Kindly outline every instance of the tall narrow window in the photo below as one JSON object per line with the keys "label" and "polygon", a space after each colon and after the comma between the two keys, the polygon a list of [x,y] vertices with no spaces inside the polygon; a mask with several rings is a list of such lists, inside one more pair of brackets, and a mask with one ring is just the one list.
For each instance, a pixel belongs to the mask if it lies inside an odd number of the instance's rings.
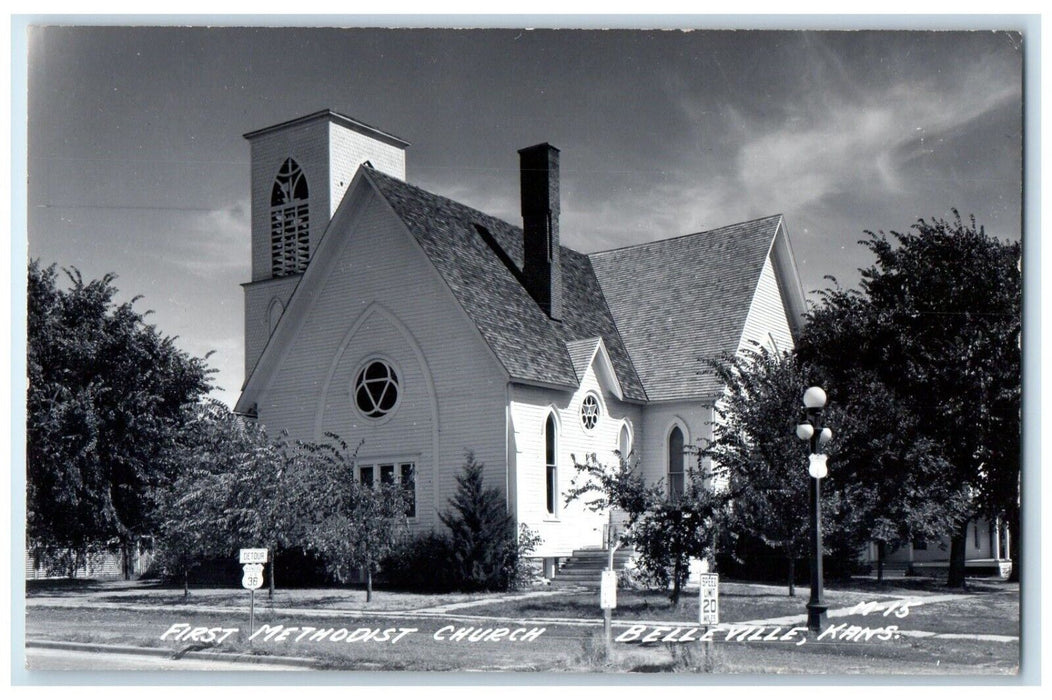
{"label": "tall narrow window", "polygon": [[684,489],[684,435],[678,426],[672,429],[668,439],[668,473],[669,499],[674,500],[682,496]]}
{"label": "tall narrow window", "polygon": [[283,312],[283,307],[281,303],[278,299],[274,299],[271,304],[268,311],[268,321],[269,333],[272,335],[276,328]]}
{"label": "tall narrow window", "polygon": [[304,174],[295,160],[288,158],[282,165],[276,177],[272,188],[270,218],[271,224],[271,242],[272,276],[277,277],[301,273],[306,267],[309,257],[309,232],[308,187]]}
{"label": "tall narrow window", "polygon": [[545,427],[545,453],[546,471],[545,475],[546,485],[546,507],[548,513],[554,515],[556,511],[557,500],[557,468],[556,464],[557,446],[557,429],[553,414],[549,414]]}
{"label": "tall narrow window", "polygon": [[401,483],[407,502],[406,513],[407,517],[415,517],[415,469],[413,463],[401,463],[400,468]]}
{"label": "tall narrow window", "polygon": [[618,449],[623,460],[628,460],[632,448],[631,441],[631,435],[627,424],[623,423],[620,429],[618,439]]}

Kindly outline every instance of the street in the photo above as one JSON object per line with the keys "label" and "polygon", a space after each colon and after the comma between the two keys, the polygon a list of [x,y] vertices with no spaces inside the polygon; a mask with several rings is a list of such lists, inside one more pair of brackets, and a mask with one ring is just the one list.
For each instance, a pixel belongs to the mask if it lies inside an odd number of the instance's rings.
{"label": "street", "polygon": [[103,653],[29,647],[26,651],[26,669],[33,671],[136,671],[305,671],[303,667],[282,664],[246,663],[190,658],[174,659],[166,657],[136,654],[125,654]]}

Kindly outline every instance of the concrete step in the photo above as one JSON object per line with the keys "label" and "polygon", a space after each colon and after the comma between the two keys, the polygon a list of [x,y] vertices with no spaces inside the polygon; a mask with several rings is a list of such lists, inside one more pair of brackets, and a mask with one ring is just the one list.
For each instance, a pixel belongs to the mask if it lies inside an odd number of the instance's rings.
{"label": "concrete step", "polygon": [[[594,548],[577,549],[558,569],[552,583],[561,583],[567,585],[573,585],[598,588],[601,580],[601,572],[606,569],[610,559],[609,553],[606,549]],[[634,549],[620,549],[614,552],[614,570],[623,570],[625,566],[635,555]]]}

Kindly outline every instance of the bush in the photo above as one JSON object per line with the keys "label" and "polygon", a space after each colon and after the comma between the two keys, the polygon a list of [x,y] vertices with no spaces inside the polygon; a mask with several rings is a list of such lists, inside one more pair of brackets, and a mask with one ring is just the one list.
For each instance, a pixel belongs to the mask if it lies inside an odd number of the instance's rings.
{"label": "bush", "polygon": [[463,473],[457,478],[458,490],[451,502],[451,509],[439,517],[449,529],[449,535],[432,532],[405,540],[381,564],[383,580],[391,587],[423,592],[476,591],[497,591],[528,587],[535,579],[527,558],[540,542],[540,537],[525,525],[521,525],[517,538],[513,520],[507,512],[504,495],[496,489],[484,489],[482,483],[482,465],[468,452]]}
{"label": "bush", "polygon": [[468,452],[462,475],[457,477],[458,490],[450,502],[451,509],[439,516],[450,532],[451,556],[450,563],[459,588],[466,591],[487,590],[506,590],[514,585],[519,565],[519,556],[512,517],[507,511],[505,497],[498,489],[483,487],[483,464],[476,461],[473,454]]}
{"label": "bush", "polygon": [[381,578],[388,587],[418,592],[442,593],[458,589],[458,582],[452,572],[452,547],[449,538],[434,532],[430,532],[406,540],[384,559],[381,565]]}

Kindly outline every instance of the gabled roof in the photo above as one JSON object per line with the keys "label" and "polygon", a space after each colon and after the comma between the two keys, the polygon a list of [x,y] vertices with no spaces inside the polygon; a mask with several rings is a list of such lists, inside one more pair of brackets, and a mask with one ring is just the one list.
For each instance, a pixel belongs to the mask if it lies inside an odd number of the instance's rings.
{"label": "gabled roof", "polygon": [[721,387],[713,376],[707,373],[701,360],[736,351],[763,266],[783,219],[778,215],[699,233],[592,254],[589,260],[649,399],[656,401],[716,396]]}
{"label": "gabled roof", "polygon": [[626,399],[644,401],[647,397],[605,301],[588,256],[561,246],[560,252],[563,281],[563,320],[553,322],[529,295],[520,280],[523,230],[452,200],[431,193],[363,165],[363,171],[423,249],[512,380],[576,389],[580,382],[566,343],[589,338],[602,338]]}
{"label": "gabled roof", "polygon": [[601,339],[596,337],[567,342],[566,346],[579,381],[583,378],[594,357]]}

